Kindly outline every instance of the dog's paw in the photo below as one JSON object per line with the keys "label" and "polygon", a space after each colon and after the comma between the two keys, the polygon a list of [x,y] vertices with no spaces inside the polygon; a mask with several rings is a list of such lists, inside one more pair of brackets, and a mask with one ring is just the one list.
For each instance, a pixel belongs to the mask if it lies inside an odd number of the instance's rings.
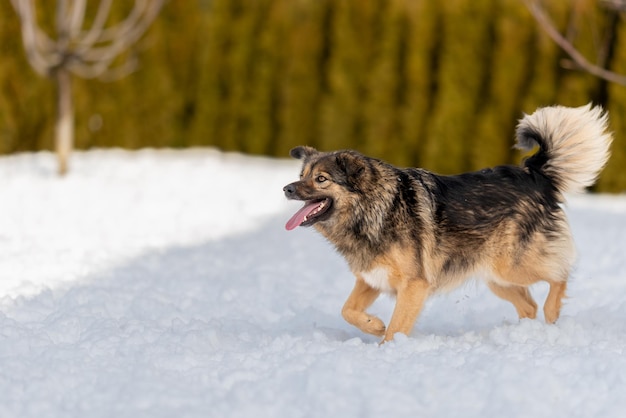
{"label": "dog's paw", "polygon": [[384,335],[386,330],[385,324],[378,317],[368,315],[366,320],[361,329],[365,332],[379,337]]}

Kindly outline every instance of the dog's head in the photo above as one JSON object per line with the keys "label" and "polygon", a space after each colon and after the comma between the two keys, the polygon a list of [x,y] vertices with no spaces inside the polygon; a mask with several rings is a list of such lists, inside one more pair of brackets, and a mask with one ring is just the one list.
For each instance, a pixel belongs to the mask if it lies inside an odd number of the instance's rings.
{"label": "dog's head", "polygon": [[305,146],[300,146],[291,150],[290,155],[303,161],[300,180],[289,184],[283,188],[286,198],[304,201],[304,206],[286,223],[286,229],[291,230],[299,226],[307,226],[327,221],[340,212],[350,211],[350,206],[355,194],[361,193],[360,186],[369,168],[365,157],[353,151],[340,151],[329,153],[320,152],[313,148]]}

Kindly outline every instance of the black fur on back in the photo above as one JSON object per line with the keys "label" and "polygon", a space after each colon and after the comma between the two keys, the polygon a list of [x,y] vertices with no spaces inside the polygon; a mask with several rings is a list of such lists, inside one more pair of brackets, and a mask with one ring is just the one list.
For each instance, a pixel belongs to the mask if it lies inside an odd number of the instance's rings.
{"label": "black fur on back", "polygon": [[448,261],[444,266],[444,270],[466,269],[471,261],[480,256],[481,246],[491,239],[493,231],[504,222],[515,221],[517,240],[522,247],[539,230],[550,237],[559,237],[555,228],[555,221],[561,210],[559,205],[560,195],[550,180],[539,171],[527,170],[514,166],[499,166],[494,168],[452,176],[431,175],[434,186],[430,188],[434,204],[435,237],[437,245],[449,253]]}

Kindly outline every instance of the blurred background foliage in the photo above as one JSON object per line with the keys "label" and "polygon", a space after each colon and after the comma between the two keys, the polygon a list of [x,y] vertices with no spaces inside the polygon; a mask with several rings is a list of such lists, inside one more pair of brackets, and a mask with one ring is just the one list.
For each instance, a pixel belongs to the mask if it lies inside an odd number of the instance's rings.
{"label": "blurred background foliage", "polygon": [[[592,101],[608,108],[615,137],[611,161],[602,176],[596,190],[615,192],[626,191],[626,88],[565,66],[566,56],[537,25],[521,0],[199,0],[169,1],[145,37],[134,47],[141,63],[137,72],[111,83],[73,78],[76,113],[76,148],[109,147],[128,148],[210,146],[249,153],[286,157],[290,148],[303,143],[325,150],[352,148],[399,165],[416,165],[446,174],[506,163],[517,163],[521,157],[512,150],[515,125],[524,112],[531,113],[536,107],[555,104],[579,106]],[[52,83],[33,72],[24,56],[18,20],[9,2],[0,2],[0,154],[53,149],[54,97]],[[544,1],[546,9],[559,28],[590,61],[602,61],[610,69],[626,75],[626,24],[620,16],[599,6],[598,0]],[[39,2],[41,12],[53,10],[55,2]],[[124,8],[124,1],[116,1],[114,7]]]}

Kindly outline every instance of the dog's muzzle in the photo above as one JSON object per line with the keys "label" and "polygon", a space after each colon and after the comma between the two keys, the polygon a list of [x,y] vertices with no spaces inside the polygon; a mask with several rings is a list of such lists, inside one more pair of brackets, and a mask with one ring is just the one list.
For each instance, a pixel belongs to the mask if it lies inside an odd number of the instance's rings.
{"label": "dog's muzzle", "polygon": [[296,187],[294,183],[291,183],[284,187],[283,190],[285,194],[285,195],[288,199],[292,199],[296,197]]}

